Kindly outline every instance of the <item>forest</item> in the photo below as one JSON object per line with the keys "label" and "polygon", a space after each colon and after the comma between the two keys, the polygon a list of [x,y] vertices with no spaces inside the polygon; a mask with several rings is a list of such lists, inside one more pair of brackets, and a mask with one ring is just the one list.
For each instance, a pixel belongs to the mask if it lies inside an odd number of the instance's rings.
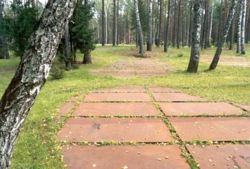
{"label": "forest", "polygon": [[[0,92],[1,96],[0,105],[0,169],[44,168],[53,169],[69,168],[70,169],[93,168],[108,169],[127,168],[163,169],[170,165],[174,168],[208,169],[214,166],[235,168],[250,167],[247,161],[250,152],[249,143],[250,128],[246,125],[250,122],[250,44],[250,0],[0,0]],[[214,146],[219,149],[209,149]],[[184,134],[191,133],[192,137]],[[185,124],[190,130],[186,130]],[[222,151],[219,148],[228,150]]]}

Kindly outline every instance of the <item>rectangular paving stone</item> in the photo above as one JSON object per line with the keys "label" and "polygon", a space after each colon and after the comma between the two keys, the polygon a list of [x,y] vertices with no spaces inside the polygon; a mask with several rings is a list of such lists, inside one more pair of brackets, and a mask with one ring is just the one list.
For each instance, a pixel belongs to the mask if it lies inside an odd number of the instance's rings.
{"label": "rectangular paving stone", "polygon": [[160,106],[164,113],[168,116],[197,116],[206,115],[215,116],[228,115],[226,116],[233,115],[240,115],[244,114],[243,110],[241,110],[241,109],[231,105],[232,104],[224,103],[208,103],[210,102],[203,103],[199,102],[201,103],[160,103]]}
{"label": "rectangular paving stone", "polygon": [[73,102],[67,102],[65,103],[60,107],[59,112],[59,116],[65,116],[72,111],[75,105],[75,103]]}
{"label": "rectangular paving stone", "polygon": [[158,111],[152,103],[146,102],[148,103],[83,103],[78,107],[74,113],[75,116],[155,116],[160,115]]}
{"label": "rectangular paving stone", "polygon": [[96,93],[143,93],[147,91],[143,88],[145,87],[135,86],[129,86],[127,87],[120,87],[105,89],[101,89],[94,92]]}
{"label": "rectangular paving stone", "polygon": [[250,105],[238,105],[238,106],[247,111],[250,112]]}
{"label": "rectangular paving stone", "polygon": [[192,155],[199,164],[201,169],[249,169],[250,167],[250,145],[211,145],[202,147],[198,146],[194,146],[188,145],[188,149]]}
{"label": "rectangular paving stone", "polygon": [[149,95],[145,93],[91,93],[85,97],[85,101],[92,101],[96,102],[109,101],[142,101],[140,102],[147,101],[151,101],[151,99]]}
{"label": "rectangular paving stone", "polygon": [[182,140],[187,141],[199,140],[204,141],[223,141],[244,140],[250,140],[250,118],[237,117],[233,118],[231,117],[225,118],[227,117],[221,118],[207,118],[201,117],[197,118],[191,117],[193,118],[169,118],[170,121],[174,127],[181,138]]}
{"label": "rectangular paving stone", "polygon": [[152,92],[157,93],[177,93],[178,91],[174,89],[170,88],[162,87],[151,87],[148,89]]}
{"label": "rectangular paving stone", "polygon": [[146,145],[144,146],[109,146],[105,147],[85,146],[67,146],[63,147],[64,162],[68,167],[70,169],[94,169],[92,168],[101,169],[189,169],[189,166],[181,155],[181,151],[179,150],[178,146],[172,145],[165,146],[151,145]]}
{"label": "rectangular paving stone", "polygon": [[78,118],[72,119],[67,120],[67,122],[59,133],[59,138],[61,141],[76,142],[81,142],[85,141],[94,142],[108,141],[131,142],[129,141],[136,142],[161,142],[172,141],[172,138],[168,129],[162,120],[158,119],[138,119],[134,118],[126,119],[117,118],[109,119],[100,119],[96,118],[94,119]]}
{"label": "rectangular paving stone", "polygon": [[197,96],[192,96],[187,94],[181,93],[153,93],[153,95],[156,101],[160,101],[177,102],[194,101],[203,101],[206,100],[202,98]]}

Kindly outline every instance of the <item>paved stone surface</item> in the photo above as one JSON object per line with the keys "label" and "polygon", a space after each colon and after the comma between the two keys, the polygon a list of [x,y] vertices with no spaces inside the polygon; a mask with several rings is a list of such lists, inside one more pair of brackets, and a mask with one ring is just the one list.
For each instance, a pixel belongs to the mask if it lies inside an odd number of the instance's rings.
{"label": "paved stone surface", "polygon": [[212,145],[203,147],[197,146],[188,146],[188,148],[191,153],[195,159],[200,165],[200,169],[249,169],[250,167],[250,145]]}
{"label": "paved stone surface", "polygon": [[249,112],[250,112],[250,105],[239,105],[240,107]]}
{"label": "paved stone surface", "polygon": [[91,146],[85,147],[75,146],[63,147],[64,159],[69,169],[94,169],[92,168],[101,169],[189,169],[188,165],[183,157],[181,157],[181,153],[178,147],[170,145],[171,146],[144,145],[146,146],[120,146],[98,147]]}
{"label": "paved stone surface", "polygon": [[78,107],[74,113],[75,116],[157,116],[161,114],[159,112],[152,103],[146,102],[148,103],[83,103]]}
{"label": "paved stone surface", "polygon": [[177,102],[193,101],[203,101],[206,100],[197,96],[193,96],[182,93],[153,93],[153,95],[156,101],[162,101]]}
{"label": "paved stone surface", "polygon": [[151,99],[148,94],[144,93],[91,93],[85,97],[85,101],[111,101],[115,102],[120,101],[151,101]]}
{"label": "paved stone surface", "polygon": [[224,103],[160,103],[160,106],[164,112],[167,116],[195,116],[208,115],[212,116],[221,115],[240,115],[244,114],[243,110],[241,110],[241,109],[231,105],[232,104]]}
{"label": "paved stone surface", "polygon": [[213,141],[220,141],[241,140],[250,140],[250,118],[206,118],[202,117],[204,118],[170,118],[170,121],[176,130],[177,132],[184,141],[200,140]]}
{"label": "paved stone surface", "polygon": [[144,87],[134,86],[129,86],[127,87],[120,87],[108,89],[103,89],[95,91],[95,93],[142,93],[146,92],[146,91]]}
{"label": "paved stone surface", "polygon": [[59,137],[61,141],[80,142],[85,141],[96,142],[105,141],[136,142],[161,142],[172,141],[170,133],[168,129],[162,120],[158,119],[138,119],[134,118],[126,119],[120,119],[116,118],[108,119],[91,119],[78,118],[74,119],[69,119],[62,130],[59,133]]}
{"label": "paved stone surface", "polygon": [[150,87],[149,90],[154,93],[177,93],[178,91],[174,89],[170,88],[162,87]]}
{"label": "paved stone surface", "polygon": [[73,109],[75,105],[75,103],[73,102],[67,102],[65,103],[60,107],[59,112],[59,116],[65,116],[69,114],[67,113],[70,113]]}

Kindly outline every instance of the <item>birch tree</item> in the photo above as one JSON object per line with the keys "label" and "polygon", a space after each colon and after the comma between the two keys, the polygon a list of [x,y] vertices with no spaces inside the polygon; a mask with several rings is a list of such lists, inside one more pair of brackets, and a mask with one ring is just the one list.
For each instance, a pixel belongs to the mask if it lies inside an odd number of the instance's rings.
{"label": "birch tree", "polygon": [[223,30],[224,30],[223,37],[221,37],[219,43],[218,41],[218,46],[215,54],[211,64],[210,65],[209,70],[213,70],[216,69],[217,66],[220,59],[221,54],[222,52],[222,48],[227,38],[229,31],[230,28],[237,8],[238,0],[232,0],[230,9],[229,14],[227,18],[226,23]]}
{"label": "birch tree", "polygon": [[138,3],[138,0],[134,0],[134,7],[136,18],[136,27],[138,34],[139,51],[139,53],[142,57],[144,54],[144,46],[143,46],[144,44],[143,39],[143,35],[141,23],[140,18]]}
{"label": "birch tree", "polygon": [[49,1],[43,13],[38,26],[35,32],[31,36],[28,43],[29,43],[13,78],[1,99],[0,104],[0,169],[9,169],[12,154],[13,146],[19,133],[30,110],[47,79],[52,65],[52,62],[55,56],[62,37],[64,35],[65,25],[71,17],[77,0],[55,0],[53,1]]}
{"label": "birch tree", "polygon": [[152,34],[152,11],[153,5],[152,0],[148,0],[148,23],[147,38],[147,51],[152,51],[152,44],[153,40],[152,37],[153,39]]}

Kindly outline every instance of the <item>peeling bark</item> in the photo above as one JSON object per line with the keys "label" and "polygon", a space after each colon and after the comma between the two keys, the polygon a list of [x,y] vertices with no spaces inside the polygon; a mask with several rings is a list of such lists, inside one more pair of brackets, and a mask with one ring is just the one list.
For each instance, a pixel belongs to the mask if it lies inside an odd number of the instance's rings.
{"label": "peeling bark", "polygon": [[0,169],[8,169],[10,166],[10,162],[12,154],[13,146],[24,122],[41,89],[45,83],[50,71],[52,63],[57,51],[59,44],[64,33],[66,22],[71,18],[77,0],[55,0],[48,3],[43,13],[36,31],[32,34],[29,40],[29,44],[23,56],[15,74],[11,82],[5,92],[0,102]]}
{"label": "peeling bark", "polygon": [[220,56],[222,52],[222,48],[227,38],[232,22],[235,15],[236,10],[238,2],[238,0],[232,0],[231,6],[228,17],[227,18],[226,23],[223,30],[224,30],[223,37],[219,38],[222,39],[218,42],[218,46],[212,62],[209,68],[209,70],[213,70],[216,69],[217,66],[220,59]]}

